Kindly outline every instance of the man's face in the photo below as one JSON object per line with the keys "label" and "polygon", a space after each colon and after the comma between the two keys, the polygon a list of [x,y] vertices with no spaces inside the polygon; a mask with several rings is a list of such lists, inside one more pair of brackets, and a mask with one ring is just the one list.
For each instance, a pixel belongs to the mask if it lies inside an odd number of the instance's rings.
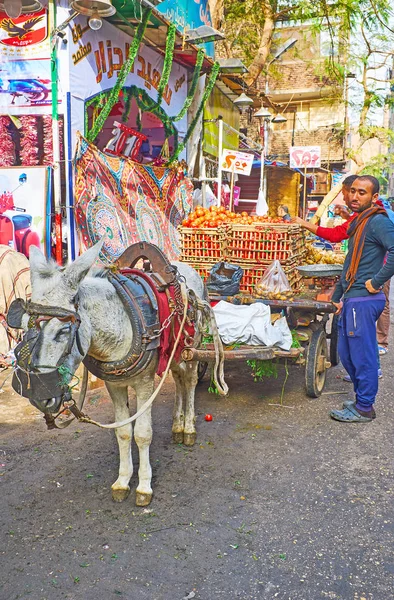
{"label": "man's face", "polygon": [[360,179],[362,180],[355,180],[352,185],[350,189],[349,200],[349,208],[356,213],[360,213],[367,209],[371,207],[372,203],[378,199],[378,193],[373,194],[373,185],[371,181]]}

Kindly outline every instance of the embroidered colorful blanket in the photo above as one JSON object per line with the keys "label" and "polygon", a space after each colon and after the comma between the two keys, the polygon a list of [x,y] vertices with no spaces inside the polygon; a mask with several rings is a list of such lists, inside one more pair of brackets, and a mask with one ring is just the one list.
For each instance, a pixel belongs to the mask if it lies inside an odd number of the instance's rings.
{"label": "embroidered colorful blanket", "polygon": [[193,186],[181,169],[146,165],[139,164],[127,159],[110,156],[105,154],[81,137],[79,141],[75,163],[75,217],[82,244],[85,248],[90,247],[105,235],[105,240],[100,258],[104,264],[112,264],[130,244],[143,240],[157,245],[170,260],[176,260],[179,256],[180,251],[177,227],[191,210]]}

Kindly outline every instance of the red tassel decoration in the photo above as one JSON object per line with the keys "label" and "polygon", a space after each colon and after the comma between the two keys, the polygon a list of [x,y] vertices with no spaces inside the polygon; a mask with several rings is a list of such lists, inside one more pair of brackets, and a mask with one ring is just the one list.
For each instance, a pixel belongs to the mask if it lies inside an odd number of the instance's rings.
{"label": "red tassel decoration", "polygon": [[11,166],[15,165],[16,159],[15,152],[15,148],[12,136],[8,128],[10,121],[9,117],[5,116],[0,116],[0,167],[4,167]]}
{"label": "red tassel decoration", "polygon": [[37,130],[37,116],[22,116],[20,119],[22,125],[21,132],[21,146],[20,157],[22,166],[34,166],[39,165],[38,131]]}
{"label": "red tassel decoration", "polygon": [[43,165],[53,165],[53,152],[52,129],[52,119],[51,115],[44,115],[43,118]]}

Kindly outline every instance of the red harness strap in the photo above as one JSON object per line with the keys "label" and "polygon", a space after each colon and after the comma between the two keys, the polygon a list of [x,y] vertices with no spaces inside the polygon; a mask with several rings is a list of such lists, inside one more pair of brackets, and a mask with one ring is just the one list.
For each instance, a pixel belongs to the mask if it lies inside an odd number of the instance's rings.
{"label": "red harness strap", "polygon": [[[176,305],[175,300],[175,291],[173,286],[168,287],[166,292],[160,292],[151,278],[148,273],[137,269],[122,269],[122,274],[137,276],[143,279],[149,284],[155,295],[158,305],[159,320],[161,327],[171,315],[171,309],[167,294],[171,297],[174,306]],[[164,328],[161,334],[159,349],[159,360],[156,372],[158,376],[162,375],[166,368],[176,339],[179,332],[181,317],[176,313],[170,321],[168,326]],[[174,357],[175,361],[179,362],[182,351],[186,345],[185,338],[194,338],[195,330],[193,325],[186,324]]]}

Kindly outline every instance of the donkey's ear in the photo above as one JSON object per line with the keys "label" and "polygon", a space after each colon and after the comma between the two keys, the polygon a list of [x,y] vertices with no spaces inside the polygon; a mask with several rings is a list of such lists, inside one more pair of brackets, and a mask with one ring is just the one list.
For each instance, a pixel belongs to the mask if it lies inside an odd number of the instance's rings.
{"label": "donkey's ear", "polygon": [[65,269],[64,277],[67,283],[76,292],[81,282],[84,278],[97,259],[101,250],[103,243],[103,238],[99,242],[87,250]]}
{"label": "donkey's ear", "polygon": [[29,258],[30,268],[32,273],[38,273],[41,271],[46,269],[48,264],[46,258],[40,249],[32,245],[29,249]]}

